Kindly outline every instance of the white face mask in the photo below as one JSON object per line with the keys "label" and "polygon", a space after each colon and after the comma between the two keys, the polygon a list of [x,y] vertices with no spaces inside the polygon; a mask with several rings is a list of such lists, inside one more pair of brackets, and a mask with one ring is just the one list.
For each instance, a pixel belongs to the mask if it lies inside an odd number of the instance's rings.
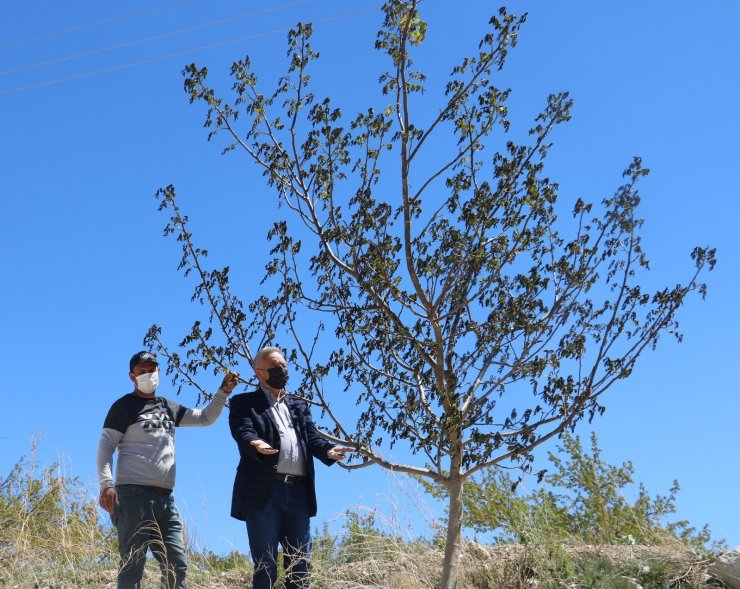
{"label": "white face mask", "polygon": [[157,369],[154,373],[146,373],[136,377],[136,388],[141,392],[145,394],[150,394],[154,392],[158,386],[159,372]]}

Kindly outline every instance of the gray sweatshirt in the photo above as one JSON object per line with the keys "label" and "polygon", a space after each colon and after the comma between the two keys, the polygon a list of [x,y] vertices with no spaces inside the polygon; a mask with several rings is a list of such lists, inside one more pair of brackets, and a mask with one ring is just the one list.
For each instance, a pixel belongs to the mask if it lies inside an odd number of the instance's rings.
{"label": "gray sweatshirt", "polygon": [[156,486],[170,489],[174,488],[176,471],[174,438],[176,426],[206,426],[214,423],[222,411],[228,396],[220,388],[203,409],[191,409],[163,397],[143,398],[130,393],[114,402],[105,419],[97,453],[97,469],[101,489],[114,486],[112,471],[113,453],[118,449],[115,484],[132,484]]}

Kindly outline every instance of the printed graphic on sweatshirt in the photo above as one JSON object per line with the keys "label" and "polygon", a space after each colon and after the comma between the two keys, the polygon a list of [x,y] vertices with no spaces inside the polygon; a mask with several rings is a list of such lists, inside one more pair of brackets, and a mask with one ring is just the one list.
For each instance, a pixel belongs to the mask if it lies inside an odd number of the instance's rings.
{"label": "printed graphic on sweatshirt", "polygon": [[137,420],[137,424],[147,433],[155,434],[162,430],[166,431],[170,436],[174,436],[174,431],[175,425],[174,421],[166,411],[158,411],[156,412],[149,412],[140,415]]}

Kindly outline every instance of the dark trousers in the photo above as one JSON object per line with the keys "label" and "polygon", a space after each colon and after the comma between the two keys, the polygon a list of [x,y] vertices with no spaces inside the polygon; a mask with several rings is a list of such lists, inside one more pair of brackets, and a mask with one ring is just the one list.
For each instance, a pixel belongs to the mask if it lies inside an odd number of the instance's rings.
{"label": "dark trousers", "polygon": [[147,551],[150,550],[160,566],[162,579],[161,584],[162,589],[183,589],[187,566],[182,525],[179,513],[175,505],[173,494],[161,494],[138,485],[117,485],[116,489],[118,494],[119,503],[111,517],[117,529],[121,564],[117,580],[117,589],[139,589],[145,565]]}
{"label": "dark trousers", "polygon": [[278,575],[277,555],[279,546],[283,547],[283,563],[286,574],[285,589],[306,589],[308,585],[309,563],[311,547],[308,491],[305,482],[291,484],[275,481],[268,501],[263,509],[250,511],[247,515],[246,522],[251,554],[254,564],[253,589],[273,589]]}

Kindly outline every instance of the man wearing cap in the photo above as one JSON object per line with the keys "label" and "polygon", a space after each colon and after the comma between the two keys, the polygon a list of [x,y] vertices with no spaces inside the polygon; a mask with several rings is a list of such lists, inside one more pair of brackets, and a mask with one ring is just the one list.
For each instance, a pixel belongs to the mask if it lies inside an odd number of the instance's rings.
{"label": "man wearing cap", "polygon": [[314,457],[328,465],[344,458],[351,449],[334,445],[320,434],[313,422],[307,402],[285,392],[288,374],[286,361],[278,348],[268,347],[260,350],[254,358],[253,367],[260,386],[253,392],[237,395],[231,400],[229,419],[231,433],[238,445],[240,460],[234,484],[231,513],[232,517],[246,522],[251,555],[254,563],[253,589],[272,589],[277,579],[277,561],[278,545],[282,545],[286,575],[284,589],[304,588],[308,586],[308,561],[311,547],[310,532],[310,518],[316,514],[317,508],[314,481]]}
{"label": "man wearing cap", "polygon": [[[133,391],[114,402],[106,416],[97,454],[97,466],[101,490],[99,504],[109,513],[117,530],[121,564],[117,580],[117,589],[139,589],[148,548],[159,562],[162,576],[162,589],[183,589],[187,566],[182,524],[172,493],[175,482],[175,467],[174,428],[178,426],[206,426],[215,422],[238,381],[238,373],[228,373],[209,403],[203,409],[190,409],[163,397],[155,396],[159,378],[158,362],[154,354],[142,350],[131,358],[129,376],[135,387]],[[113,454],[118,449],[115,486],[112,475]]]}

